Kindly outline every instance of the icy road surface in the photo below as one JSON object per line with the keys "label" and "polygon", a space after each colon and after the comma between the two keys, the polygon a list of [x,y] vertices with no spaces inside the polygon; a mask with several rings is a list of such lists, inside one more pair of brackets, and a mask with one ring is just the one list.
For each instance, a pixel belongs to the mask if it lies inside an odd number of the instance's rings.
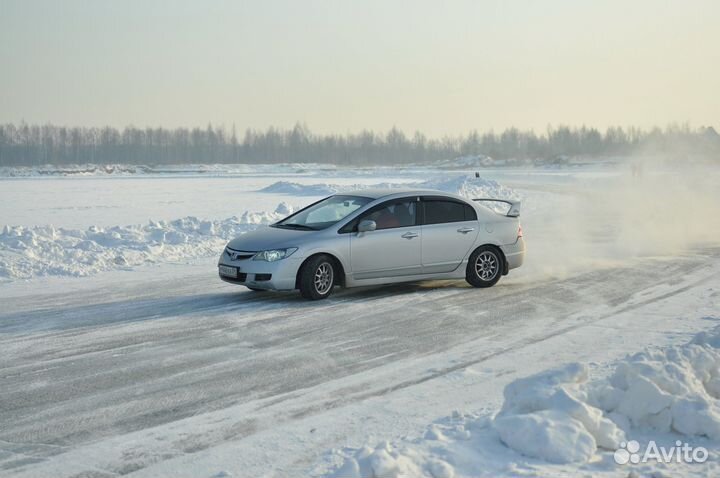
{"label": "icy road surface", "polygon": [[[242,454],[242,440],[271,427],[428,382],[479,363],[582,328],[602,327],[604,319],[692,289],[718,275],[716,251],[666,260],[645,258],[629,267],[598,270],[563,279],[533,283],[506,277],[494,289],[474,290],[462,282],[441,282],[341,291],[325,302],[304,302],[296,293],[257,293],[222,283],[214,276],[211,262],[192,266],[156,268],[133,281],[114,281],[112,273],[97,281],[98,287],[83,286],[71,293],[53,291],[52,283],[43,291],[25,287],[9,288],[0,315],[0,347],[3,359],[0,368],[0,467],[1,475],[62,476],[87,471],[124,474],[237,439],[238,453]],[[153,438],[155,428],[210,412],[221,412],[216,422],[184,426],[162,438]],[[71,453],[110,439],[117,459],[96,452]],[[441,357],[454,356],[450,363],[440,359],[434,369],[414,366],[424,357]],[[464,344],[485,340],[485,350],[462,350]],[[221,415],[223,409],[234,409],[233,419]],[[266,472],[272,471],[274,461],[268,457]]]}

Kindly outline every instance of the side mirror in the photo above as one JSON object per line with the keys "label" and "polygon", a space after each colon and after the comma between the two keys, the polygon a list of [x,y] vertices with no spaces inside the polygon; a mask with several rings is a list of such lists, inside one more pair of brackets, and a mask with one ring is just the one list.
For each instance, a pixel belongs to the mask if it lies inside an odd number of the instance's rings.
{"label": "side mirror", "polygon": [[375,231],[377,226],[375,221],[369,220],[362,220],[358,225],[358,232],[362,233],[363,232]]}

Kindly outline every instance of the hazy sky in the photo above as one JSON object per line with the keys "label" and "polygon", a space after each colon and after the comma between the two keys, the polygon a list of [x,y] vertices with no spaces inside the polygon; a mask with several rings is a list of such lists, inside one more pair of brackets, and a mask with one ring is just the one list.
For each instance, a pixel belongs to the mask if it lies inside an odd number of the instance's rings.
{"label": "hazy sky", "polygon": [[511,126],[544,130],[547,124],[663,126],[670,122],[720,126],[720,1],[605,0],[465,1],[198,1],[0,0],[0,122],[50,122],[69,125],[204,126],[209,122],[243,128],[288,127],[300,120],[317,132],[347,132],[369,128],[382,131],[395,125],[409,132],[419,129],[433,136]]}

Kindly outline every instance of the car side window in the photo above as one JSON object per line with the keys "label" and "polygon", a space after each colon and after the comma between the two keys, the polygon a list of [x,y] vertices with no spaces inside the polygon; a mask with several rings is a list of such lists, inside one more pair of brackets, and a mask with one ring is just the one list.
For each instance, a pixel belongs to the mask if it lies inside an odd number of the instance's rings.
{"label": "car side window", "polygon": [[465,211],[464,218],[465,216],[465,221],[476,220],[477,220],[477,214],[475,210],[472,206],[466,204],[465,206],[464,204]]}
{"label": "car side window", "polygon": [[424,201],[424,224],[437,224],[457,222],[464,222],[462,221],[477,219],[477,216],[473,208],[468,205],[455,201],[429,199]]}
{"label": "car side window", "polygon": [[366,219],[375,221],[377,226],[375,230],[387,229],[399,227],[408,227],[417,225],[418,203],[415,197],[411,199],[390,201],[386,203],[376,206],[347,224],[338,231],[340,234],[353,232],[357,232],[357,226],[361,221]]}
{"label": "car side window", "polygon": [[377,226],[376,230],[389,229],[394,228],[414,226],[416,224],[417,206],[417,201],[403,201],[401,202],[392,202],[381,206],[377,209],[370,211],[361,217],[359,221],[366,220],[374,220]]}

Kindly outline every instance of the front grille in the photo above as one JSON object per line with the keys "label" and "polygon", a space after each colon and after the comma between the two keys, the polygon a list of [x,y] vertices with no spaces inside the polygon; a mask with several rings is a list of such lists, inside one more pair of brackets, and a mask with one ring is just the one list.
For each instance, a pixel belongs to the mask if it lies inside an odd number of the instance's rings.
{"label": "front grille", "polygon": [[241,282],[245,282],[247,278],[247,273],[245,273],[239,272],[237,276],[237,280]]}
{"label": "front grille", "polygon": [[225,254],[233,261],[250,259],[255,255],[256,251],[245,251],[235,250],[228,247],[225,250]]}
{"label": "front grille", "polygon": [[271,280],[272,276],[272,274],[262,273],[258,274],[255,274],[255,280],[258,281],[267,281]]}

